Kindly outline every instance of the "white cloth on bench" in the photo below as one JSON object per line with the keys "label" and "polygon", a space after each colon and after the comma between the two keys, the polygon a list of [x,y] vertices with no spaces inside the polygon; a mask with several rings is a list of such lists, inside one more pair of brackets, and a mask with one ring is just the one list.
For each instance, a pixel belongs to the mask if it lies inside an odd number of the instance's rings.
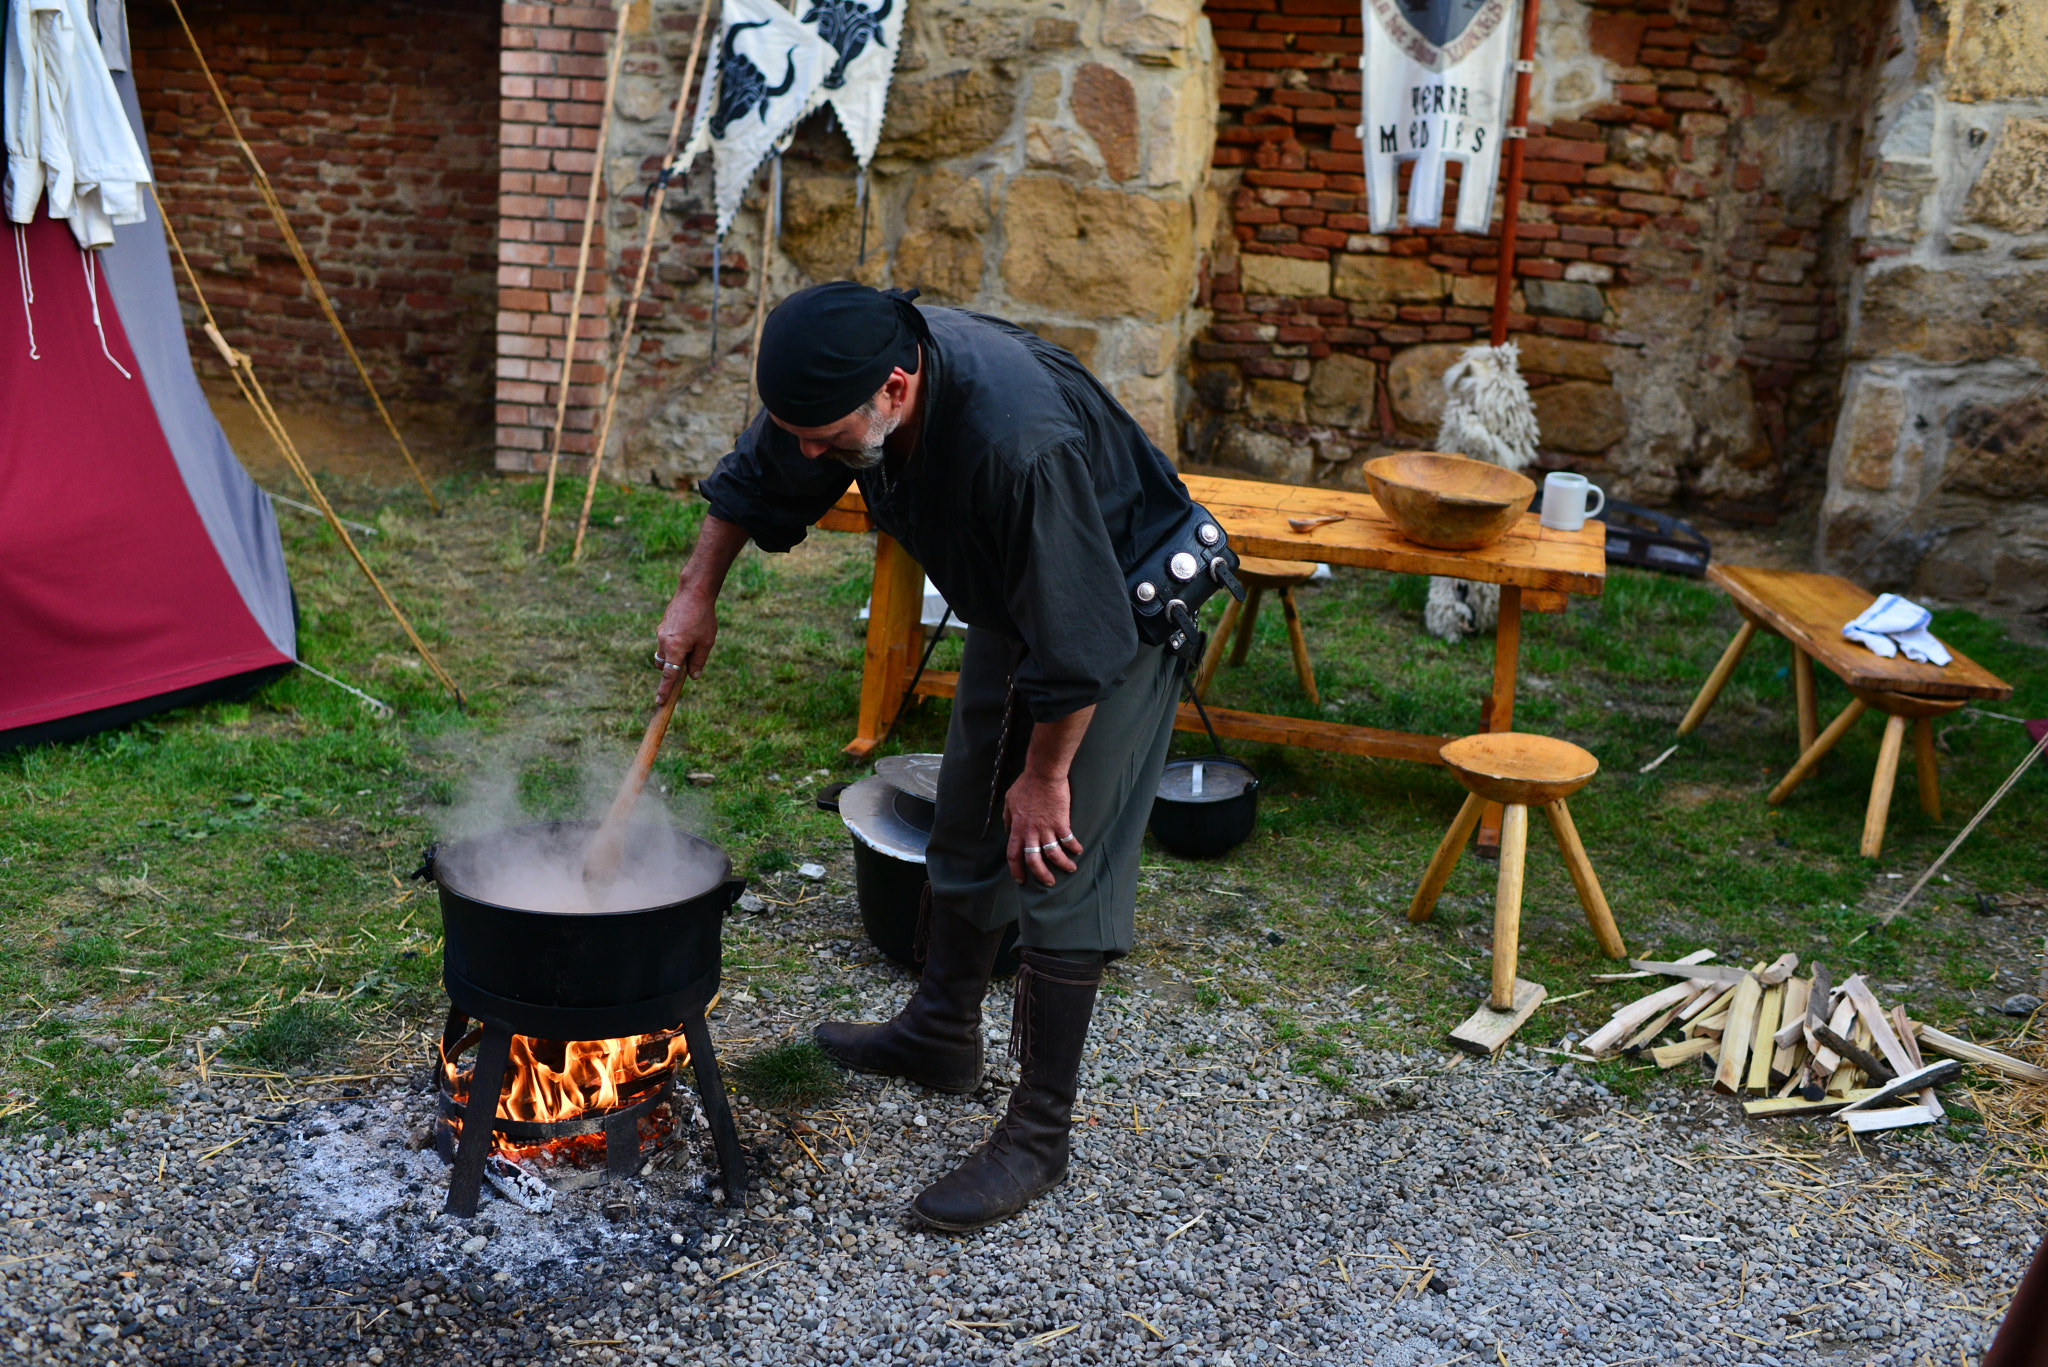
{"label": "white cloth on bench", "polygon": [[1951,661],[1952,655],[1928,629],[1932,614],[1927,608],[1894,594],[1884,593],[1842,629],[1845,638],[1858,642],[1884,658],[1893,658],[1902,650],[1911,661],[1945,666]]}

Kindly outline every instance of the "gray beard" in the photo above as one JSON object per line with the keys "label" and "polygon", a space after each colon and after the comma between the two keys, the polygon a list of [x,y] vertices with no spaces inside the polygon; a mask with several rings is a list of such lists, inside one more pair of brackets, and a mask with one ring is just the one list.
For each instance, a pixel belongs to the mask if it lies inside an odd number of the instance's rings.
{"label": "gray beard", "polygon": [[882,462],[885,456],[884,447],[879,444],[856,449],[846,449],[834,448],[830,450],[829,455],[849,468],[858,471],[874,468]]}

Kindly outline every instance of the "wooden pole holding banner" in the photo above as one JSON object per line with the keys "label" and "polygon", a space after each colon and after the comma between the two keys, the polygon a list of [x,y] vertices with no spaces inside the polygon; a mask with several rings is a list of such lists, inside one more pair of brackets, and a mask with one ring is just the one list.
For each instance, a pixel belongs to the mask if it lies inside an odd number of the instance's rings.
{"label": "wooden pole holding banner", "polygon": [[1514,269],[1514,259],[1523,181],[1523,165],[1540,0],[1524,0],[1512,110],[1504,150],[1506,170],[1495,296],[1492,312],[1490,342],[1497,347],[1506,343]]}

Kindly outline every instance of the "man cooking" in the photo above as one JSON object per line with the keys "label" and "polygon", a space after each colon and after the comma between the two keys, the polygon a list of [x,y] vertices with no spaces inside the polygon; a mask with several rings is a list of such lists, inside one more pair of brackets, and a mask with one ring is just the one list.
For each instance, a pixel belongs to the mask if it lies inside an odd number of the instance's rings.
{"label": "man cooking", "polygon": [[843,281],[800,290],[766,319],[756,362],[763,411],[701,487],[710,511],[658,631],[663,696],[703,670],[716,636],[715,601],[730,565],[749,538],[766,551],[786,551],[855,482],[875,523],[907,548],[969,628],[947,736],[928,851],[929,901],[922,980],[900,1012],[886,1023],[822,1022],[814,1032],[820,1047],[843,1066],[958,1094],[982,1081],[981,1004],[1005,928],[1018,922],[1020,955],[1011,1046],[1021,1077],[990,1137],[958,1167],[914,1198],[912,1213],[941,1231],[971,1231],[1013,1215],[1066,1176],[1080,1059],[1105,963],[1131,951],[1139,849],[1173,728],[1181,662],[1137,632],[1125,573],[1195,510],[1170,462],[1115,400],[1069,353],[1007,322]]}

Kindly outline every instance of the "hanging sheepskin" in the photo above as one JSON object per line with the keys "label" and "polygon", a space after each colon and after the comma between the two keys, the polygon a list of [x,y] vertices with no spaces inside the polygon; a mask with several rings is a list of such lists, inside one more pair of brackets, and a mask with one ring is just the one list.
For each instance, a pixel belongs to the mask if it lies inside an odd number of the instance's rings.
{"label": "hanging sheepskin", "polygon": [[[1519,373],[1518,346],[1509,343],[1496,347],[1482,345],[1469,348],[1444,376],[1446,400],[1434,449],[1522,471],[1535,461],[1538,423],[1525,381]],[[1499,589],[1496,585],[1432,575],[1424,610],[1425,630],[1452,643],[1473,632],[1492,630],[1497,622]]]}

